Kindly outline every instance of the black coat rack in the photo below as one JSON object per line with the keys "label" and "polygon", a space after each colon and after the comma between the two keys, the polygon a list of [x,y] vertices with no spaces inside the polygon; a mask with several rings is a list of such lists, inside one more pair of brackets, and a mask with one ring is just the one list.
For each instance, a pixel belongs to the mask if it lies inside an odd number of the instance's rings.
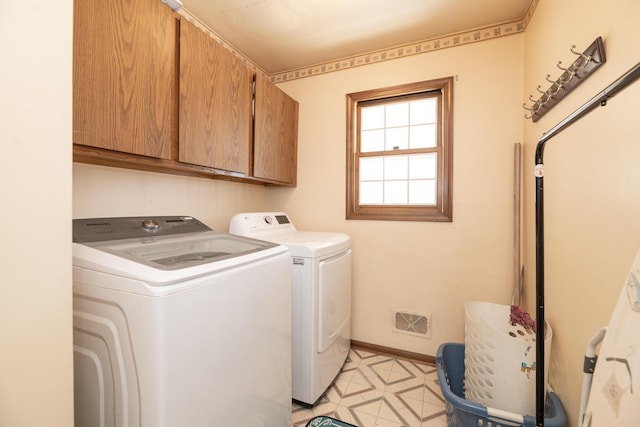
{"label": "black coat rack", "polygon": [[544,331],[545,320],[544,315],[544,231],[543,186],[544,171],[543,154],[546,142],[597,107],[606,105],[608,100],[640,77],[640,62],[608,86],[593,98],[541,136],[538,141],[535,153],[535,169],[536,201],[535,207],[536,243],[536,322],[537,326],[536,335],[536,427],[544,427],[545,390]]}

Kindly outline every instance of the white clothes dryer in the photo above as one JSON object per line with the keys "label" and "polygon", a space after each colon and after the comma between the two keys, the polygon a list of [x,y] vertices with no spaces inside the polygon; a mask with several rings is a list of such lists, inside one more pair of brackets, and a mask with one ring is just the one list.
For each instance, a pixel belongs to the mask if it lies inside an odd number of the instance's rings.
{"label": "white clothes dryer", "polygon": [[73,221],[73,307],[75,426],[132,427],[166,427],[227,425],[244,426],[291,426],[291,317],[290,256],[287,247],[214,231],[192,217],[182,217],[77,219]]}
{"label": "white clothes dryer", "polygon": [[332,383],[345,362],[350,348],[351,330],[351,260],[350,237],[344,233],[301,231],[297,230],[286,213],[280,212],[264,213],[241,213],[233,216],[230,223],[229,233],[268,241],[286,246],[291,253],[292,283],[292,399],[307,405],[313,405]]}

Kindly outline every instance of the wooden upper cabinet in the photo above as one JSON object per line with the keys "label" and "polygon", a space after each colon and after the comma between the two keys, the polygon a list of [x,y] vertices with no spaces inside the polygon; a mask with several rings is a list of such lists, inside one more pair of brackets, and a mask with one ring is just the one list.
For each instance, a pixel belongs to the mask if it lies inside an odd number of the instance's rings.
{"label": "wooden upper cabinet", "polygon": [[183,19],[160,0],[76,0],[74,4],[73,63],[73,127],[74,161],[135,169],[290,186],[296,186],[297,156],[298,104],[261,74],[256,74],[247,64],[189,21]]}
{"label": "wooden upper cabinet", "polygon": [[298,103],[269,81],[267,77],[256,75],[254,150],[254,160],[253,177],[288,185],[296,185],[297,165]]}
{"label": "wooden upper cabinet", "polygon": [[171,158],[172,143],[177,141],[177,111],[175,107],[177,94],[176,72],[177,68],[177,22],[175,13],[159,0],[82,0],[74,2],[73,67],[73,142],[77,144],[164,159]]}
{"label": "wooden upper cabinet", "polygon": [[204,166],[236,172],[248,175],[251,155],[252,129],[252,95],[253,73],[240,59],[188,21],[182,20],[180,30],[180,95],[179,118],[179,161]]}

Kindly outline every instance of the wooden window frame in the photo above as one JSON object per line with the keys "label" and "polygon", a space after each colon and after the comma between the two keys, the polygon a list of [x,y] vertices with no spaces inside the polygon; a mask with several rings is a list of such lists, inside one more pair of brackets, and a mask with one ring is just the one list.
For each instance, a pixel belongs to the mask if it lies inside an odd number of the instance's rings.
{"label": "wooden window frame", "polygon": [[[347,94],[347,160],[346,219],[362,220],[426,221],[433,222],[452,222],[453,127],[453,76],[438,79]],[[436,205],[359,205],[359,144],[360,132],[359,105],[365,103],[390,101],[421,94],[431,94],[435,92],[439,93],[439,104],[436,147],[432,151],[438,154],[437,170]]]}

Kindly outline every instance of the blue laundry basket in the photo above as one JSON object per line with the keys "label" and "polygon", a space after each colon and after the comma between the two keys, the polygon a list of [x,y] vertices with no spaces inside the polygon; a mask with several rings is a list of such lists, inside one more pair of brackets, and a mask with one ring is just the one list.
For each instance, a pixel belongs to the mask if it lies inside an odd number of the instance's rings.
{"label": "blue laundry basket", "polygon": [[[535,416],[516,414],[488,407],[482,404],[470,401],[464,399],[464,357],[465,345],[458,343],[446,343],[439,346],[436,358],[437,372],[441,390],[446,401],[447,427],[535,427],[536,423]],[[545,427],[566,427],[567,422],[565,413],[561,403],[555,393],[549,392],[546,404],[544,423]]]}

